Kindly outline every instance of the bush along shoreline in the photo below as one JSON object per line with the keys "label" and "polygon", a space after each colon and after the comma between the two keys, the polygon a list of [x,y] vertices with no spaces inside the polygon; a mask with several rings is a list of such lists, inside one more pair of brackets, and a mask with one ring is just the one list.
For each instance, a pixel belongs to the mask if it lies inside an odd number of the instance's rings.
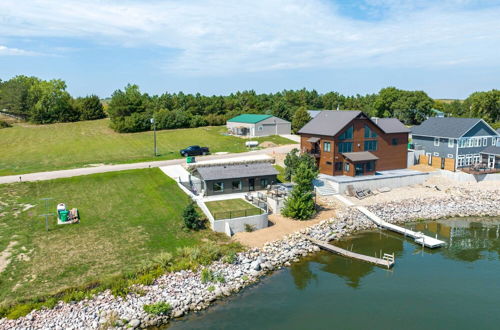
{"label": "bush along shoreline", "polygon": [[[230,295],[257,281],[268,273],[290,265],[308,255],[320,250],[303,236],[307,235],[320,240],[337,240],[361,230],[374,229],[375,225],[360,212],[345,208],[338,211],[335,218],[329,219],[273,242],[268,243],[261,249],[254,248],[223,258],[195,271],[183,270],[162,275],[148,285],[137,284],[132,286],[128,294],[123,297],[116,297],[108,290],[88,299],[84,299],[77,302],[57,302],[52,309],[33,310],[25,316],[14,320],[4,318],[0,320],[0,329],[35,329],[50,328],[54,329],[101,328],[143,328],[167,324],[172,319],[180,317],[192,311],[198,311],[206,308],[214,301]],[[412,222],[423,219],[438,219],[449,217],[500,216],[500,190],[480,192],[465,190],[454,196],[431,199],[411,199],[369,206],[370,210],[387,221],[395,223]]]}

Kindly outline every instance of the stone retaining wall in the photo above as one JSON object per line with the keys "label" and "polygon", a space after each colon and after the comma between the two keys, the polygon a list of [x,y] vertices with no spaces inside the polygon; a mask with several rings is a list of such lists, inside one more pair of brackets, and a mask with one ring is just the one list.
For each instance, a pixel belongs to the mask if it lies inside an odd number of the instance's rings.
{"label": "stone retaining wall", "polygon": [[[252,249],[238,254],[236,262],[230,264],[219,261],[209,266],[210,270],[225,278],[225,283],[201,283],[201,271],[183,271],[161,275],[152,286],[138,286],[145,294],[139,295],[132,293],[125,298],[113,297],[108,290],[92,298],[73,303],[59,302],[54,309],[33,311],[25,317],[15,320],[0,319],[0,329],[77,329],[90,328],[95,329],[112,319],[118,320],[115,326],[119,328],[144,328],[168,323],[169,319],[179,317],[190,311],[195,311],[205,309],[215,300],[234,293],[251,284],[269,272],[288,266],[293,262],[299,261],[299,258],[320,250],[301,235],[305,234],[324,241],[339,239],[360,230],[374,228],[374,224],[361,213],[350,208],[338,212],[337,217],[324,221],[274,242],[268,243],[261,249]],[[435,219],[454,216],[500,216],[500,191],[483,193],[464,191],[459,195],[438,199],[413,199],[370,206],[369,209],[386,221],[398,223],[413,221],[419,219]],[[167,301],[173,308],[172,312],[163,316],[150,316],[143,311],[143,305]]]}

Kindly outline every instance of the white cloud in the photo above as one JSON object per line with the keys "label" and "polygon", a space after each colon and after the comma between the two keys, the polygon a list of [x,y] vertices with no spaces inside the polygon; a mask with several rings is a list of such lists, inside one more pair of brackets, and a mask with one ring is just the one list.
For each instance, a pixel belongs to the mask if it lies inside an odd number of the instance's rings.
{"label": "white cloud", "polygon": [[6,46],[2,45],[0,45],[0,56],[27,56],[36,55],[36,53],[34,52],[29,51],[21,49],[15,48],[10,48]]}
{"label": "white cloud", "polygon": [[418,7],[411,1],[377,0],[365,1],[370,10],[380,7],[388,11],[383,19],[376,21],[364,21],[341,15],[335,4],[321,0],[242,0],[233,2],[217,0],[169,1],[139,1],[99,0],[77,1],[33,0],[29,1],[5,1],[0,4],[0,35],[14,39],[20,37],[65,37],[88,40],[124,47],[160,47],[177,49],[175,54],[164,60],[166,70],[206,74],[220,74],[296,68],[377,67],[426,67],[460,65],[500,65],[500,19],[500,6],[490,6],[486,9],[470,8],[471,1],[420,2]]}

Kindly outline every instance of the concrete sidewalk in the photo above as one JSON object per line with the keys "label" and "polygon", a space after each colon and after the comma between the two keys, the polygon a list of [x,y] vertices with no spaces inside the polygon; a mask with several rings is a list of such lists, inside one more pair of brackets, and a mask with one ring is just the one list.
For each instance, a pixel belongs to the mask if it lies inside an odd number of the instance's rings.
{"label": "concrete sidewalk", "polygon": [[[100,166],[54,171],[33,173],[7,176],[0,176],[0,184],[13,183],[22,181],[23,182],[39,181],[93,174],[127,170],[134,169],[140,169],[157,167],[181,164],[185,163],[185,158],[180,159],[144,162],[127,164],[107,165]],[[241,157],[241,156],[262,154],[287,153],[294,148],[299,148],[295,143],[291,145],[287,145],[264,149],[240,153],[231,153],[220,155],[198,156],[195,158],[198,160],[208,160],[232,158],[236,156]]]}

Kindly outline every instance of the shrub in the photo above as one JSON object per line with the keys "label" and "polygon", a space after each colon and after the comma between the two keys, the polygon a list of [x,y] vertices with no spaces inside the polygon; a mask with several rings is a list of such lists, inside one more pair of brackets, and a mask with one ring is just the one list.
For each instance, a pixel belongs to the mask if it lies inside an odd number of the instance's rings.
{"label": "shrub", "polygon": [[212,292],[215,291],[215,287],[212,285],[208,287],[207,290],[208,292]]}
{"label": "shrub", "polygon": [[15,306],[11,309],[9,311],[6,317],[10,319],[17,319],[17,318],[25,316],[31,312],[35,308],[34,304],[30,303],[26,304],[20,304]]}
{"label": "shrub", "polygon": [[216,274],[214,277],[214,281],[221,283],[225,283],[226,281],[225,277],[221,274]]}
{"label": "shrub", "polygon": [[111,293],[115,296],[124,297],[129,293],[130,293],[130,289],[129,285],[130,285],[128,281],[124,279],[119,279],[112,282],[110,289]]}
{"label": "shrub", "polygon": [[154,304],[144,305],[143,308],[146,313],[154,315],[164,315],[168,314],[171,310],[172,308],[170,304],[166,302],[160,302]]}
{"label": "shrub", "polygon": [[156,264],[164,269],[166,269],[171,266],[173,261],[173,255],[167,252],[164,252],[154,258],[154,261]]}
{"label": "shrub", "polygon": [[5,128],[11,127],[11,126],[8,122],[0,120],[0,129]]}
{"label": "shrub", "polygon": [[230,252],[229,254],[223,257],[223,261],[226,263],[232,264],[236,262],[237,257],[235,252]]}
{"label": "shrub", "polygon": [[209,269],[208,268],[204,268],[201,273],[201,281],[202,283],[213,282],[215,278],[214,277],[214,273]]}
{"label": "shrub", "polygon": [[194,203],[195,202],[190,202],[185,208],[183,214],[183,218],[185,227],[194,230],[199,230],[204,228],[204,223],[200,218],[200,216],[195,208]]}
{"label": "shrub", "polygon": [[255,226],[250,224],[244,224],[245,231],[248,232],[252,232],[256,230]]}

